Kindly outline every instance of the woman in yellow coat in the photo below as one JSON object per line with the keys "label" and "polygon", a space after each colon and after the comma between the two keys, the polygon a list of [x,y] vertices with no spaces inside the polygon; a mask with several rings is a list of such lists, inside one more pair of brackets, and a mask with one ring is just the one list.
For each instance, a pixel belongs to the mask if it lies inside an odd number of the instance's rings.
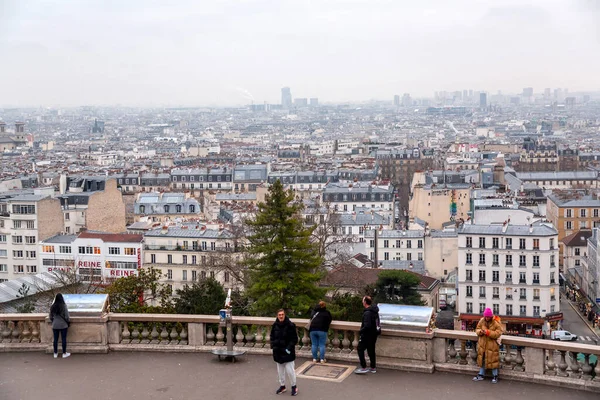
{"label": "woman in yellow coat", "polygon": [[477,362],[480,367],[479,374],[472,379],[475,381],[484,381],[485,369],[491,369],[493,376],[492,383],[498,383],[498,372],[500,361],[499,351],[500,347],[498,341],[502,333],[502,326],[498,319],[494,318],[493,312],[490,308],[486,308],[483,316],[477,325],[476,329],[476,333],[479,337],[477,347]]}

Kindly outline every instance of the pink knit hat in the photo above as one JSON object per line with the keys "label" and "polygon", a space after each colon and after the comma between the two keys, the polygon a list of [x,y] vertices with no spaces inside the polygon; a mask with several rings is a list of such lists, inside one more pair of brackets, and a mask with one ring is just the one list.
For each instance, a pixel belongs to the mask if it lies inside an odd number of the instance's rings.
{"label": "pink knit hat", "polygon": [[492,310],[490,308],[486,308],[484,311],[483,316],[486,317],[490,317],[490,318],[494,316]]}

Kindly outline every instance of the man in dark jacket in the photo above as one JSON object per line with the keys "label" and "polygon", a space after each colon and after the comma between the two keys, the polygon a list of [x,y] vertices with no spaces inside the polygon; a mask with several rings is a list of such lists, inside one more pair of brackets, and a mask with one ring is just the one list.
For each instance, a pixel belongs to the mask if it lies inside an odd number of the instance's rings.
{"label": "man in dark jacket", "polygon": [[295,354],[295,347],[298,342],[298,336],[296,326],[285,314],[284,310],[280,309],[277,314],[277,318],[273,324],[270,335],[270,344],[273,351],[273,357],[277,365],[278,374],[280,386],[275,393],[280,394],[286,392],[285,379],[287,373],[292,387],[292,396],[296,396],[298,392],[296,384],[295,365],[294,366]]}
{"label": "man in dark jacket", "polygon": [[[361,326],[359,336],[358,352],[360,363],[360,367],[355,370],[355,374],[364,374],[369,372],[376,373],[376,359],[375,348],[377,337],[379,333],[379,309],[376,305],[372,304],[372,298],[366,295],[363,299],[363,306],[364,308]],[[366,361],[364,353],[366,349],[370,362],[370,368],[367,368]]]}

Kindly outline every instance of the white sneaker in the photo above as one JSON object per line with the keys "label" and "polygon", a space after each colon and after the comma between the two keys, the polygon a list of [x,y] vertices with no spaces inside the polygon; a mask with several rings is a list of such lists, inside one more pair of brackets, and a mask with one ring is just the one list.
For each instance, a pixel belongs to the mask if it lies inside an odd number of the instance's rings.
{"label": "white sneaker", "polygon": [[69,353],[63,353],[62,358],[68,358],[71,354]]}
{"label": "white sneaker", "polygon": [[54,358],[58,358],[58,353],[55,353],[53,354]]}

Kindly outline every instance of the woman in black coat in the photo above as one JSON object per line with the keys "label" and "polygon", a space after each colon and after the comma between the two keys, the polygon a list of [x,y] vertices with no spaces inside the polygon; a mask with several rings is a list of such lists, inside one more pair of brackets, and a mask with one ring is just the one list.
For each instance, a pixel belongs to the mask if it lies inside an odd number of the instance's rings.
{"label": "woman in black coat", "polygon": [[286,373],[288,376],[292,386],[292,396],[296,396],[298,392],[296,384],[296,379],[294,361],[296,357],[295,352],[295,347],[298,342],[298,336],[296,326],[285,314],[285,311],[282,309],[277,312],[277,318],[273,324],[270,335],[270,344],[273,351],[273,358],[277,365],[278,374],[280,386],[275,393],[280,394],[286,391],[285,380]]}

